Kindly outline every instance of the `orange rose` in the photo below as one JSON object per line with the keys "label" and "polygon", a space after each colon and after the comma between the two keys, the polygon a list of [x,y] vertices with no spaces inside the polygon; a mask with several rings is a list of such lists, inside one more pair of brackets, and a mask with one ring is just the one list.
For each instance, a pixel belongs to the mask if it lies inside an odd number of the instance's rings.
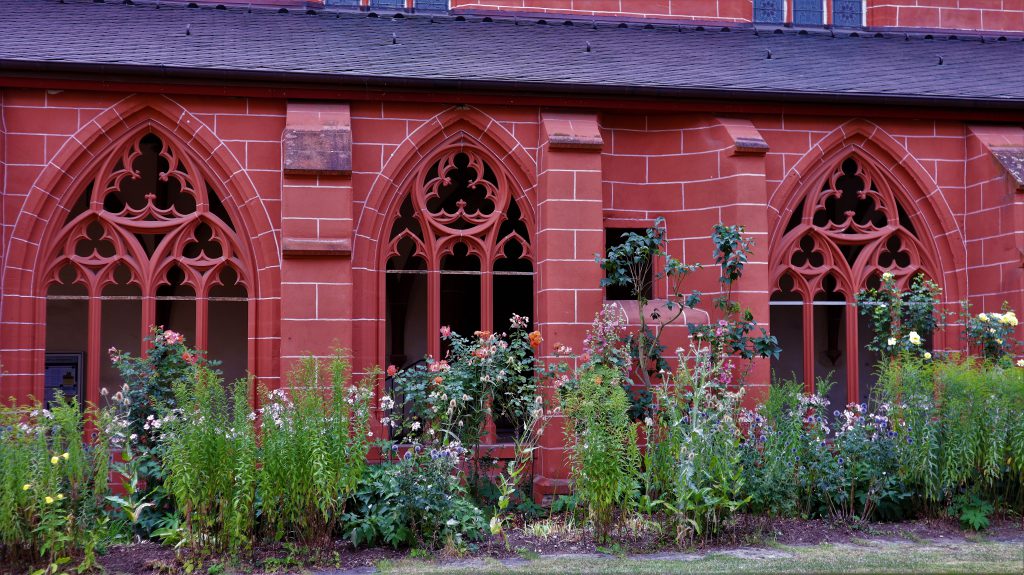
{"label": "orange rose", "polygon": [[543,340],[540,331],[534,331],[528,334],[530,345],[534,350],[539,349],[540,345]]}

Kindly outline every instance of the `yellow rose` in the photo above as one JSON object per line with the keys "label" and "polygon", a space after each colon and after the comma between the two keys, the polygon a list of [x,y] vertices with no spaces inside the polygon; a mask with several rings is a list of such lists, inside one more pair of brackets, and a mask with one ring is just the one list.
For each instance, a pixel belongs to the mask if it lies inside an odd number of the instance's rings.
{"label": "yellow rose", "polygon": [[982,313],[978,315],[978,319],[983,322],[987,322],[988,321],[988,317],[987,314],[983,313]]}
{"label": "yellow rose", "polygon": [[28,491],[32,486],[32,485],[27,483],[22,486],[23,491]]}
{"label": "yellow rose", "polygon": [[64,460],[68,460],[69,458],[69,454],[68,452],[64,452],[61,456]]}
{"label": "yellow rose", "polygon": [[1003,343],[1003,340],[1001,339],[996,339],[996,343],[1000,345],[1004,344]]}
{"label": "yellow rose", "polygon": [[908,335],[908,339],[912,345],[920,345],[921,341],[920,335],[915,331],[911,331]]}
{"label": "yellow rose", "polygon": [[59,493],[59,494],[56,495],[56,499],[58,500],[62,500],[64,499],[64,495]]}
{"label": "yellow rose", "polygon": [[53,456],[50,460],[51,464],[56,465],[58,464],[60,460],[59,459],[57,456]]}
{"label": "yellow rose", "polygon": [[55,501],[54,500],[52,497],[48,496],[46,496],[44,500],[47,505],[51,504]]}
{"label": "yellow rose", "polygon": [[923,356],[925,358],[923,359],[929,360],[932,358],[932,354],[929,352],[925,352]]}
{"label": "yellow rose", "polygon": [[883,280],[888,281],[893,279],[893,274],[890,272],[887,272],[883,273],[882,278]]}

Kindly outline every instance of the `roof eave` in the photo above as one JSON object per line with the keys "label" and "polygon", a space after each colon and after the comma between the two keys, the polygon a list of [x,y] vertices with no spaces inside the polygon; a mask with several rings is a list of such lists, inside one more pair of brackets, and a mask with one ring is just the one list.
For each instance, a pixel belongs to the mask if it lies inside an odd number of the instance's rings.
{"label": "roof eave", "polygon": [[162,81],[211,85],[277,88],[290,87],[366,90],[474,92],[548,96],[590,97],[602,99],[685,99],[726,100],[734,102],[762,102],[932,107],[936,108],[1024,110],[1024,99],[988,99],[898,94],[827,92],[796,92],[708,87],[669,87],[566,83],[396,77],[188,67],[169,67],[158,65],[103,64],[74,62],[13,60],[0,58],[0,85],[3,78],[31,78],[43,80],[60,80],[95,81],[98,75],[104,83],[121,83]]}

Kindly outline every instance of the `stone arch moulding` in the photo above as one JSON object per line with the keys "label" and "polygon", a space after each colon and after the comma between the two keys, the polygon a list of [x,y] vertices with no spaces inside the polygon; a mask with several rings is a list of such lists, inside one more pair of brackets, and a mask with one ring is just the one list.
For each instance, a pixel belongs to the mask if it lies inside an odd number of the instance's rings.
{"label": "stone arch moulding", "polygon": [[18,346],[5,352],[0,360],[5,366],[16,366],[0,376],[2,394],[24,400],[30,395],[41,396],[45,340],[45,288],[48,263],[45,259],[54,251],[61,225],[103,159],[117,147],[132,138],[151,132],[179,149],[187,150],[206,181],[215,188],[236,227],[238,236],[251,239],[239,247],[239,257],[251,271],[247,283],[249,302],[248,354],[250,371],[260,379],[277,379],[276,368],[272,362],[262,360],[272,353],[279,335],[272,319],[277,316],[280,265],[277,235],[269,215],[254,186],[241,165],[229,150],[205,124],[172,99],[157,95],[132,95],[106,109],[69,138],[40,174],[28,194],[12,233],[10,257],[1,273],[0,328]]}
{"label": "stone arch moulding", "polygon": [[[824,291],[828,277],[848,303],[857,291],[883,271],[893,271],[903,286],[918,272],[923,272],[941,286],[945,305],[955,304],[964,292],[964,242],[939,188],[906,150],[871,122],[857,120],[844,124],[827,136],[795,165],[771,199],[770,206],[777,216],[770,242],[770,283],[773,293],[781,289],[783,277],[789,277],[803,304],[803,367],[805,383],[811,390],[814,378],[814,299]],[[847,400],[859,401],[859,355],[856,351],[858,315],[856,308],[845,307]],[[947,330],[935,344],[947,348],[956,347],[956,335]],[[831,201],[855,201],[843,207],[826,205]]]}
{"label": "stone arch moulding", "polygon": [[[841,125],[824,137],[794,165],[769,199],[769,207],[776,217],[771,236],[769,252],[772,263],[778,260],[781,241],[792,213],[814,187],[819,185],[839,161],[848,156],[854,156],[871,168],[881,179],[904,209],[917,230],[927,259],[933,261],[935,280],[942,287],[944,302],[959,302],[966,294],[966,243],[952,211],[934,180],[908,150],[872,122],[856,118]],[[771,280],[775,286],[780,274],[773,273]]]}
{"label": "stone arch moulding", "polygon": [[443,151],[461,148],[472,149],[490,162],[502,167],[512,188],[512,198],[521,210],[521,216],[530,231],[535,230],[535,215],[536,161],[518,139],[489,115],[473,107],[452,107],[426,121],[406,138],[391,157],[373,185],[358,217],[352,259],[358,287],[366,296],[358,299],[354,317],[377,318],[377,322],[361,322],[356,326],[363,334],[354,341],[367,342],[366,348],[356,351],[366,365],[378,363],[384,352],[385,278],[378,271],[385,268],[389,250],[390,228],[401,206],[400,201],[423,166],[438,159]]}

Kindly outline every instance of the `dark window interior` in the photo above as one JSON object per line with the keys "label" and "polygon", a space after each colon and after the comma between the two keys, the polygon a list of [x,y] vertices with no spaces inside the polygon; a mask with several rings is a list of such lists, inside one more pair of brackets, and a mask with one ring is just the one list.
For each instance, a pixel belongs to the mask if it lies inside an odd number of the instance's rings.
{"label": "dark window interior", "polygon": [[[647,230],[640,228],[609,228],[605,230],[605,253],[607,254],[610,249],[624,243],[624,235],[631,233],[643,234]],[[633,286],[625,286],[615,285],[606,287],[606,300],[635,300]],[[648,299],[653,298],[653,284],[652,269],[648,266],[643,278],[642,294]]]}

